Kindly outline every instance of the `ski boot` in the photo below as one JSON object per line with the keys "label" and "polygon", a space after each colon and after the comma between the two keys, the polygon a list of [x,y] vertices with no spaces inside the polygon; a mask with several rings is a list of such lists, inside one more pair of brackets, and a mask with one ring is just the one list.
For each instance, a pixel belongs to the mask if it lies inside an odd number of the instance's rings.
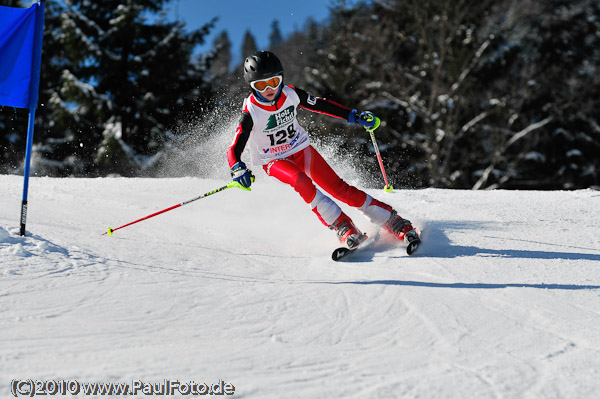
{"label": "ski boot", "polygon": [[418,232],[412,225],[410,221],[399,216],[396,211],[393,211],[388,221],[382,227],[392,234],[397,238],[407,244],[407,253],[410,255],[416,250],[421,241]]}
{"label": "ski boot", "polygon": [[352,221],[346,214],[342,212],[340,216],[334,222],[329,228],[336,231],[338,237],[342,244],[346,246],[350,249],[352,249],[356,247],[366,238],[366,234],[361,233],[357,228]]}

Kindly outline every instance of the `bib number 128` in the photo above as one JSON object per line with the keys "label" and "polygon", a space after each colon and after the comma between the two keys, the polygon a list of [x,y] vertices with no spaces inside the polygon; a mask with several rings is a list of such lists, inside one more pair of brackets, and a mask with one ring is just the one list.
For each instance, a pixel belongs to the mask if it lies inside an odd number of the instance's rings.
{"label": "bib number 128", "polygon": [[290,124],[287,128],[287,130],[280,130],[273,134],[269,134],[267,135],[270,139],[270,144],[271,146],[284,144],[288,138],[291,139],[295,136],[296,132],[293,124]]}

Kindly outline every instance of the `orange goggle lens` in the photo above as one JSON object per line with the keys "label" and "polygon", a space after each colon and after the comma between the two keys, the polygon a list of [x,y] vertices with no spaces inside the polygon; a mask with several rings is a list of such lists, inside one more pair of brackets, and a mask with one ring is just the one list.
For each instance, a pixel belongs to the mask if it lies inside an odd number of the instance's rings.
{"label": "orange goggle lens", "polygon": [[258,91],[259,92],[263,92],[269,87],[275,89],[280,85],[282,80],[281,76],[276,76],[274,77],[265,79],[251,82],[251,87]]}

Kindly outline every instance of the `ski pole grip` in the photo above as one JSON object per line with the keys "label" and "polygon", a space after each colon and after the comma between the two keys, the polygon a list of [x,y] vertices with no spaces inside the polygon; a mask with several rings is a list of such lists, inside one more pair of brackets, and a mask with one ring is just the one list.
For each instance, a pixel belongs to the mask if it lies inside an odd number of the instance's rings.
{"label": "ski pole grip", "polygon": [[367,122],[371,122],[375,119],[375,122],[372,128],[368,129],[365,125],[364,127],[367,132],[371,133],[379,127],[381,122],[379,118],[375,116],[371,113],[369,113],[365,115],[361,115],[358,117]]}
{"label": "ski pole grip", "polygon": [[367,120],[370,121],[371,121],[373,117],[375,118],[375,122],[374,126],[370,129],[369,129],[365,127],[366,131],[370,133],[374,132],[380,125],[381,122],[379,118],[372,115],[367,115],[368,118],[371,118]]}

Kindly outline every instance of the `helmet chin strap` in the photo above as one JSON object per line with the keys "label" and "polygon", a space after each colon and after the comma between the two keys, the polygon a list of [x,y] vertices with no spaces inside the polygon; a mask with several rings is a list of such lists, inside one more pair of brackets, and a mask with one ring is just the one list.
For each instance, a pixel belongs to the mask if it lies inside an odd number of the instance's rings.
{"label": "helmet chin strap", "polygon": [[283,86],[283,81],[280,85],[277,93],[273,99],[274,100],[269,100],[264,97],[257,91],[253,89],[254,94],[257,98],[259,101],[268,103],[275,102],[277,101],[281,94]]}

